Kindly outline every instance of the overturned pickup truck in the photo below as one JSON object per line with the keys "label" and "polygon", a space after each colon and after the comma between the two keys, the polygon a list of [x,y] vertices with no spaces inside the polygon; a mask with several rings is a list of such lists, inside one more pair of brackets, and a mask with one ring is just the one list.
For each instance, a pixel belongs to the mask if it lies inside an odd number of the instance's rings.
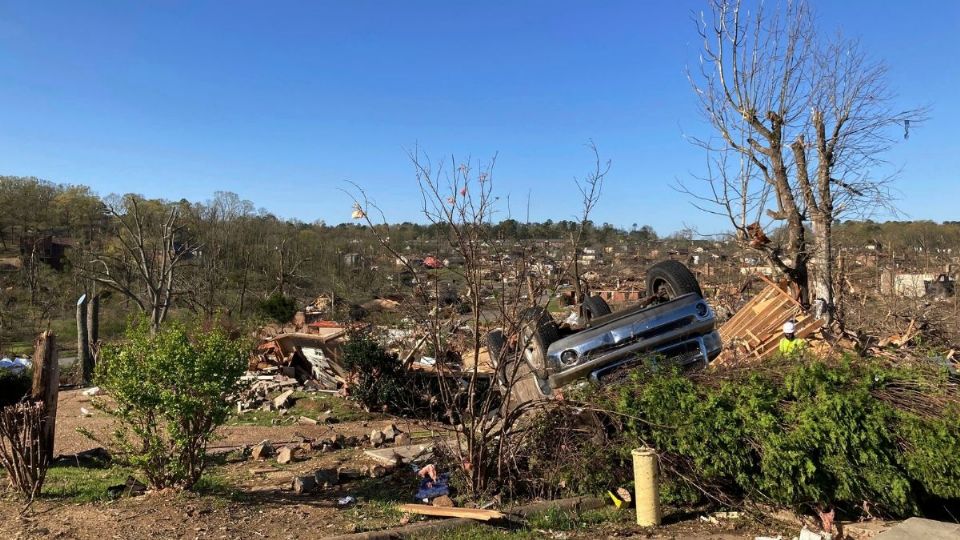
{"label": "overturned pickup truck", "polygon": [[704,300],[701,289],[695,277],[685,265],[675,261],[663,261],[650,268],[646,278],[648,296],[637,306],[613,313],[600,297],[588,297],[581,306],[584,328],[565,333],[542,308],[533,308],[524,313],[519,339],[524,347],[520,354],[509,354],[507,341],[502,331],[494,330],[488,334],[488,347],[491,358],[523,362],[517,366],[505,366],[499,371],[502,386],[506,384],[506,374],[516,373],[512,393],[522,402],[551,396],[554,390],[574,381],[589,378],[599,383],[609,376],[641,361],[642,356],[655,355],[663,360],[683,367],[707,364],[721,352],[721,340],[716,330],[714,313]]}

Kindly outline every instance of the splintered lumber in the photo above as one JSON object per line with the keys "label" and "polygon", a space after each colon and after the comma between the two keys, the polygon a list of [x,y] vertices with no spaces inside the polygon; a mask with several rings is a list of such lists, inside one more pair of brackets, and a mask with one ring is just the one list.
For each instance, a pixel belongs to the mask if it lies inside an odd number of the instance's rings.
{"label": "splintered lumber", "polygon": [[423,515],[442,517],[464,518],[483,521],[488,521],[492,519],[501,519],[505,517],[504,513],[498,511],[466,508],[442,507],[420,504],[403,504],[396,507],[402,512]]}
{"label": "splintered lumber", "polygon": [[794,321],[796,328],[796,337],[807,338],[822,327],[824,320],[816,318],[808,312],[803,307],[789,292],[770,280],[760,276],[768,285],[744,306],[719,329],[722,341],[729,346],[757,359],[766,359],[777,352],[783,324],[789,321]]}

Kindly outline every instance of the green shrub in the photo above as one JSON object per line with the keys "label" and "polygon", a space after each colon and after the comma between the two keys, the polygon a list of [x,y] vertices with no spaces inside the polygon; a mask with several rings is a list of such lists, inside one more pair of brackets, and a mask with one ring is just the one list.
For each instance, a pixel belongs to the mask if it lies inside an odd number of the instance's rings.
{"label": "green shrub", "polygon": [[698,375],[696,380],[672,371],[637,371],[623,384],[604,388],[594,397],[624,420],[621,463],[626,473],[628,449],[646,442],[661,453],[667,479],[678,493],[682,484],[736,498],[747,498],[799,508],[825,508],[833,506],[852,511],[866,500],[882,513],[904,515],[916,512],[928,501],[960,499],[960,395],[943,375],[924,365],[891,368],[867,361],[846,359],[833,364],[800,360],[794,365],[779,364],[775,370],[759,368],[746,373],[711,371]]}
{"label": "green shrub", "polygon": [[216,428],[225,422],[231,409],[230,399],[240,388],[240,378],[246,367],[249,348],[243,341],[230,339],[221,329],[205,331],[195,328],[190,331],[181,324],[170,324],[152,336],[145,321],[129,327],[124,343],[103,347],[95,376],[96,383],[106,391],[112,404],[103,399],[97,405],[118,419],[118,427],[109,444],[113,455],[129,465],[142,471],[153,488],[190,488],[199,480],[207,464],[206,448]]}
{"label": "green shrub", "polygon": [[349,393],[368,409],[372,411],[391,410],[396,412],[404,410],[409,406],[409,378],[397,356],[389,353],[374,339],[366,332],[354,332],[343,346],[341,361],[342,365],[349,373]]}
{"label": "green shrub", "polygon": [[273,294],[265,300],[260,303],[259,308],[263,315],[272,319],[281,324],[289,322],[295,314],[297,309],[295,300],[278,292]]}

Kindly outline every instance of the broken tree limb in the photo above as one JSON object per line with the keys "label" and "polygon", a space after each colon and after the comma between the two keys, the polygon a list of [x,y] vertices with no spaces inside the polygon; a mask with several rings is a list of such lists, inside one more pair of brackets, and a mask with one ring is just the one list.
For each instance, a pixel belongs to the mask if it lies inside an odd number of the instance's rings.
{"label": "broken tree limb", "polygon": [[35,401],[41,401],[45,406],[45,417],[42,428],[41,441],[43,452],[49,462],[53,462],[54,452],[54,441],[59,385],[59,369],[54,334],[50,331],[46,331],[37,339],[33,363],[34,367],[32,393],[31,397]]}

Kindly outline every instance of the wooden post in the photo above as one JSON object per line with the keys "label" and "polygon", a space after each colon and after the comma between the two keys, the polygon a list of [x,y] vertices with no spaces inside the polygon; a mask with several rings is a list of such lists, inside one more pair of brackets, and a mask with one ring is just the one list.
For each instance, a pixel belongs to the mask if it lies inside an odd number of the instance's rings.
{"label": "wooden post", "polygon": [[45,404],[45,419],[43,423],[41,446],[48,462],[52,462],[54,455],[54,443],[59,384],[59,369],[54,334],[47,330],[37,339],[33,363],[33,375],[32,400],[41,401]]}
{"label": "wooden post", "polygon": [[84,384],[89,384],[92,374],[89,370],[91,366],[89,341],[87,321],[87,297],[85,293],[77,300],[76,309],[77,337],[77,361],[80,365],[82,374],[81,379]]}
{"label": "wooden post", "polygon": [[84,373],[92,376],[97,358],[95,352],[98,351],[99,335],[99,295],[95,294],[89,299],[87,307],[87,333],[88,337],[87,344],[90,367],[83,367]]}

